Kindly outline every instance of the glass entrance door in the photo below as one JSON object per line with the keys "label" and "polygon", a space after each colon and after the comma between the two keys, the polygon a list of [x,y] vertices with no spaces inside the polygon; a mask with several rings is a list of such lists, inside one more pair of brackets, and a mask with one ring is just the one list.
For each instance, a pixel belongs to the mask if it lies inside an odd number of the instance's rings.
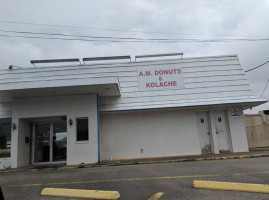
{"label": "glass entrance door", "polygon": [[44,123],[42,124],[35,124],[34,127],[34,163],[46,162],[50,162],[50,123]]}
{"label": "glass entrance door", "polygon": [[66,161],[66,153],[67,139],[66,126],[66,122],[60,122],[56,123],[53,123],[53,138],[52,136],[53,141],[52,144],[53,142],[52,148],[53,146],[53,153],[52,160],[53,162],[57,162]]}
{"label": "glass entrance door", "polygon": [[56,162],[58,163],[67,161],[66,160],[66,153],[67,137],[66,128],[67,130],[66,121],[62,122],[46,123],[42,123],[34,124],[33,135],[33,158],[32,162],[35,164],[39,164],[46,163],[46,164]]}

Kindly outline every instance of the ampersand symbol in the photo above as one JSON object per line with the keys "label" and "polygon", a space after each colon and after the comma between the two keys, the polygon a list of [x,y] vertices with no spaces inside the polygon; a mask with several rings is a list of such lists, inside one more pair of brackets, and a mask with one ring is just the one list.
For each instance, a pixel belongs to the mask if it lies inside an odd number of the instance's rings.
{"label": "ampersand symbol", "polygon": [[159,81],[162,81],[162,77],[160,75],[159,77]]}

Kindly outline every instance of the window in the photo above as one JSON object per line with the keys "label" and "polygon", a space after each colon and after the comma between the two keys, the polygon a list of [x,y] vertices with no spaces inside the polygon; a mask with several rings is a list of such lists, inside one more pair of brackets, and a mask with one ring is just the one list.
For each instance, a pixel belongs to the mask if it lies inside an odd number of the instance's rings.
{"label": "window", "polygon": [[88,127],[88,118],[78,118],[76,119],[77,133],[77,141],[84,141],[88,140],[89,137],[88,134],[89,136],[88,132],[89,134]]}
{"label": "window", "polygon": [[263,111],[265,115],[269,115],[269,110],[265,110]]}
{"label": "window", "polygon": [[3,157],[10,157],[11,141],[11,121],[9,120],[7,120],[0,123],[0,158]]}

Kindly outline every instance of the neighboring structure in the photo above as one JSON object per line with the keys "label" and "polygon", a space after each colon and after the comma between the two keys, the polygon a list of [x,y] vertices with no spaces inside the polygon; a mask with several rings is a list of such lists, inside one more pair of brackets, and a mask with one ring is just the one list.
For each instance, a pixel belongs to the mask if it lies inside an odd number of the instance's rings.
{"label": "neighboring structure", "polygon": [[[250,109],[244,110],[244,114],[248,114],[246,115],[253,114],[257,114],[261,111],[268,111],[269,109],[269,102],[262,104],[258,106],[252,107]],[[267,94],[266,92],[263,94]]]}
{"label": "neighboring structure", "polygon": [[259,114],[246,114],[245,117],[245,121],[247,136],[249,148],[256,148],[265,147],[269,147],[269,110],[262,110],[264,111],[259,111]]}
{"label": "neighboring structure", "polygon": [[[96,163],[103,160],[113,160],[187,155],[195,155],[203,153],[236,152],[243,152],[248,151],[248,146],[242,110],[264,103],[265,100],[252,96],[250,88],[237,56],[223,56],[176,59],[136,62],[105,64],[91,64],[67,66],[20,68],[12,68],[0,71],[0,98],[1,106],[0,115],[3,120],[10,120],[11,126],[11,167],[15,168],[31,164],[42,164],[66,162],[68,165],[84,163]],[[96,60],[96,58],[89,58],[82,61]]]}

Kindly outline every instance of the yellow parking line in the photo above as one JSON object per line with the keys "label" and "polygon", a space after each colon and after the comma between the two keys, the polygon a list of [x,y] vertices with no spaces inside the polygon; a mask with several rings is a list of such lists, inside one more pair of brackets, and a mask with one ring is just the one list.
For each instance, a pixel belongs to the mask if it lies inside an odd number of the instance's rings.
{"label": "yellow parking line", "polygon": [[193,183],[193,187],[196,188],[208,189],[223,190],[228,190],[239,191],[250,192],[265,193],[269,193],[269,185],[258,184],[240,183],[224,182],[208,181],[204,181],[194,180]]}
{"label": "yellow parking line", "polygon": [[1,186],[3,187],[25,187],[40,186],[59,185],[78,184],[89,183],[93,183],[112,182],[131,181],[153,180],[172,179],[194,178],[205,177],[211,177],[230,176],[250,175],[259,174],[268,174],[269,172],[269,171],[264,171],[266,172],[253,172],[241,173],[221,174],[213,174],[197,175],[177,176],[157,177],[132,178],[114,179],[94,180],[83,181],[65,182],[60,182],[44,183],[24,184],[4,185]]}
{"label": "yellow parking line", "polygon": [[42,196],[54,196],[61,197],[80,198],[93,199],[112,200],[116,200],[120,198],[120,195],[118,191],[109,191],[93,190],[71,189],[53,188],[44,188],[41,193]]}
{"label": "yellow parking line", "polygon": [[147,200],[157,200],[165,193],[163,192],[158,192],[156,193]]}

